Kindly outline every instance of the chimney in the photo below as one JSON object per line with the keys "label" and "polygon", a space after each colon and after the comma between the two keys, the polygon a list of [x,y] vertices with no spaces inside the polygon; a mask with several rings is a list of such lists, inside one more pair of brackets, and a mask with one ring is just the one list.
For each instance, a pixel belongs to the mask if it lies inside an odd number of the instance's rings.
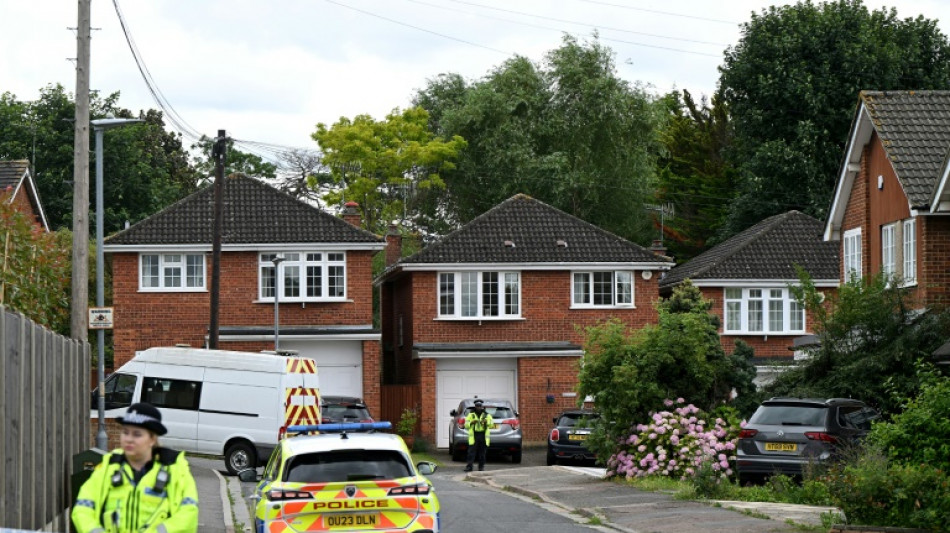
{"label": "chimney", "polygon": [[667,248],[663,245],[663,241],[660,239],[653,240],[651,245],[648,249],[656,255],[666,257]]}
{"label": "chimney", "polygon": [[402,250],[402,237],[395,224],[390,224],[389,229],[386,235],[385,266],[387,267],[395,263],[401,258]]}
{"label": "chimney", "polygon": [[361,216],[359,210],[359,204],[353,200],[345,203],[342,213],[344,221],[356,227],[361,227]]}

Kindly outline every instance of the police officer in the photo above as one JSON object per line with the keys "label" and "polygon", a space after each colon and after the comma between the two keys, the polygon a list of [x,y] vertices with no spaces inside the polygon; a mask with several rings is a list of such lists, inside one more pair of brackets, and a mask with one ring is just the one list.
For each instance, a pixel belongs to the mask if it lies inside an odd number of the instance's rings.
{"label": "police officer", "polygon": [[490,431],[493,426],[493,420],[491,415],[485,412],[484,407],[483,400],[479,399],[475,399],[474,404],[474,410],[467,415],[465,421],[464,426],[468,433],[468,448],[466,472],[472,471],[474,459],[478,458],[478,470],[483,472],[485,463],[487,451],[490,441]]}
{"label": "police officer", "polygon": [[158,446],[158,437],[168,432],[161,422],[161,412],[148,403],[136,403],[129,407],[124,417],[117,419],[122,426],[120,448],[106,455],[81,488],[72,511],[72,519],[78,533],[197,533],[199,511],[196,485],[183,452]]}

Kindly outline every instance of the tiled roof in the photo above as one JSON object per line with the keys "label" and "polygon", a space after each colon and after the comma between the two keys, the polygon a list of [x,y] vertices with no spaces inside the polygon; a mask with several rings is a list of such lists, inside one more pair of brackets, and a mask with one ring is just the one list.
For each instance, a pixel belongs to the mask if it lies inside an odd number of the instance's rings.
{"label": "tiled roof", "polygon": [[764,220],[670,271],[660,282],[661,288],[673,286],[688,278],[694,280],[708,279],[751,280],[785,280],[796,279],[795,265],[801,266],[815,279],[837,279],[839,275],[839,241],[823,241],[823,223],[810,216],[793,210]]}
{"label": "tiled roof", "polygon": [[0,190],[4,190],[9,187],[16,188],[29,168],[29,162],[26,160],[16,160],[14,161],[0,161]]}
{"label": "tiled roof", "polygon": [[940,178],[940,172],[950,147],[950,91],[863,91],[860,96],[871,118],[871,122],[879,136],[907,196],[913,207],[927,206]]}
{"label": "tiled roof", "polygon": [[497,263],[501,264],[524,263],[589,263],[593,262],[648,263],[673,262],[667,258],[658,256],[640,246],[528,196],[519,194],[499,204],[462,227],[413,255],[402,259],[397,265],[428,263]]}
{"label": "tiled roof", "polygon": [[[231,175],[225,181],[223,200],[224,206],[222,244],[283,243],[382,243],[382,238],[352,225],[311,205],[307,204],[255,179],[241,175]],[[214,186],[208,186],[105,240],[107,245],[147,245],[208,244],[212,243]]]}

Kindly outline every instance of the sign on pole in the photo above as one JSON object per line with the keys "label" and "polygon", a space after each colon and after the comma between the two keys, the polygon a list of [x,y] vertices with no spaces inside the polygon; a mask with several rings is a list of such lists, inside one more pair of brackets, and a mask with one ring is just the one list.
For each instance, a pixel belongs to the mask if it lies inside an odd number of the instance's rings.
{"label": "sign on pole", "polygon": [[97,308],[89,308],[89,329],[113,329],[113,307],[101,307]]}

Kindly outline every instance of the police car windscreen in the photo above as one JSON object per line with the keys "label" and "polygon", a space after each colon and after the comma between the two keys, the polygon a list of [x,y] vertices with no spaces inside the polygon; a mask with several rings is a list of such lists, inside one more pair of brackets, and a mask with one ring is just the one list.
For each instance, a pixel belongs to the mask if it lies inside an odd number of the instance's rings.
{"label": "police car windscreen", "polygon": [[306,483],[344,482],[385,479],[396,479],[413,475],[409,465],[401,453],[389,450],[342,450],[329,452],[302,454],[291,459],[285,471],[284,481]]}

